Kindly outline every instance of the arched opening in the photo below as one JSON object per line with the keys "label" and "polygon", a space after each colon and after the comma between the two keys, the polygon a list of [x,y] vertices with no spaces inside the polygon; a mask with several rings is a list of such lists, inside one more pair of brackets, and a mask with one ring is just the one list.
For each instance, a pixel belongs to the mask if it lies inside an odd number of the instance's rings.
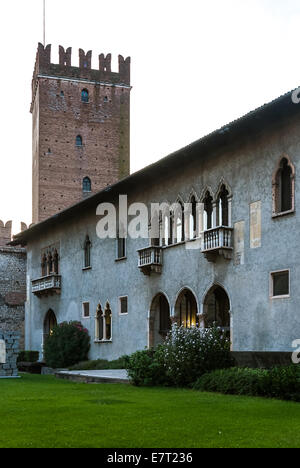
{"label": "arched opening", "polygon": [[213,198],[210,192],[207,190],[203,199],[204,208],[203,217],[203,230],[205,231],[211,229],[213,225]]}
{"label": "arched opening", "polygon": [[198,326],[198,311],[197,302],[195,297],[193,293],[188,289],[184,289],[180,294],[177,299],[175,306],[175,318],[178,325],[186,328],[190,328]]}
{"label": "arched opening", "polygon": [[89,101],[89,93],[87,89],[83,89],[81,93],[81,98],[82,102],[88,103]]}
{"label": "arched opening", "polygon": [[222,185],[222,186],[219,193],[217,201],[217,225],[220,226],[229,226],[229,204],[228,200],[229,196],[229,193],[225,185]]}
{"label": "arched opening", "polygon": [[167,299],[164,294],[160,293],[153,300],[151,305],[149,323],[149,347],[152,348],[163,342],[171,328],[170,307]]}
{"label": "arched opening", "polygon": [[294,210],[294,177],[295,171],[294,167],[287,157],[283,157],[280,161],[276,171],[273,177],[273,214],[283,213],[288,212]]}
{"label": "arched opening", "polygon": [[91,191],[91,179],[89,177],[85,177],[83,180],[83,186],[82,184],[83,193],[90,193]]}
{"label": "arched opening", "polygon": [[222,287],[218,285],[214,285],[209,291],[206,296],[204,301],[203,314],[203,324],[204,328],[208,328],[214,325],[221,328],[230,338],[230,301],[228,296],[226,292]]}
{"label": "arched opening", "polygon": [[44,320],[43,335],[43,341],[45,344],[46,339],[51,335],[55,326],[57,326],[57,320],[55,314],[52,309],[49,309],[49,310],[46,315]]}

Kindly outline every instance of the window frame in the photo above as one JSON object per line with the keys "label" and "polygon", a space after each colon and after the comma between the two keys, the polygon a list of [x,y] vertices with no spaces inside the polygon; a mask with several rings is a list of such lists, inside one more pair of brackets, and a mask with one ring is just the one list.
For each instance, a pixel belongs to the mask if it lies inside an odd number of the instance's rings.
{"label": "window frame", "polygon": [[[286,299],[291,297],[291,278],[290,269],[281,269],[283,270],[278,270],[270,272],[270,289],[269,293],[270,295],[270,299]],[[274,295],[274,276],[281,273],[288,273],[288,294],[282,295]]]}
{"label": "window frame", "polygon": [[[290,158],[287,154],[282,154],[279,159],[275,169],[273,173],[272,182],[272,218],[274,219],[289,215],[294,214],[296,210],[295,207],[295,167]],[[291,209],[284,211],[278,210],[278,197],[281,196],[281,190],[278,186],[278,174],[281,169],[282,163],[285,158],[288,166],[291,170]],[[280,199],[280,208],[282,203]]]}
{"label": "window frame", "polygon": [[[119,316],[125,316],[129,314],[128,309],[128,295],[123,295],[125,296],[120,296],[119,299]],[[126,299],[127,303],[127,311],[126,313],[122,313],[122,300],[125,299]]]}
{"label": "window frame", "polygon": [[[90,303],[89,301],[85,301],[83,302],[82,303],[82,318],[85,319],[89,319],[91,318],[90,307]],[[85,314],[85,305],[88,305],[88,310],[89,314],[87,317]]]}

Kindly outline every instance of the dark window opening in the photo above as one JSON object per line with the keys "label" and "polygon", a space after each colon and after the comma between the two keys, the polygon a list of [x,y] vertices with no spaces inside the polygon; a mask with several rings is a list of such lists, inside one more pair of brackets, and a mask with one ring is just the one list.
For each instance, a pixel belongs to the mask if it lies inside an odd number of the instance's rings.
{"label": "dark window opening", "polygon": [[89,93],[87,89],[83,89],[85,90],[82,90],[81,95],[81,101],[87,103],[89,102]]}
{"label": "dark window opening", "polygon": [[128,312],[128,299],[127,297],[124,297],[120,298],[120,313],[123,314],[127,314]]}
{"label": "dark window opening", "polygon": [[212,224],[213,206],[213,199],[208,190],[203,201],[204,205],[204,211],[206,215],[206,221],[204,226],[204,230],[207,230],[212,228]]}
{"label": "dark window opening", "polygon": [[83,191],[84,193],[91,192],[91,181],[89,177],[85,177],[83,180]]}
{"label": "dark window opening", "polygon": [[273,273],[272,275],[273,289],[273,297],[280,296],[288,296],[289,294],[289,271],[285,271],[283,272]]}
{"label": "dark window opening", "polygon": [[83,145],[83,141],[81,136],[79,134],[76,138],[76,146],[78,147],[82,147]]}

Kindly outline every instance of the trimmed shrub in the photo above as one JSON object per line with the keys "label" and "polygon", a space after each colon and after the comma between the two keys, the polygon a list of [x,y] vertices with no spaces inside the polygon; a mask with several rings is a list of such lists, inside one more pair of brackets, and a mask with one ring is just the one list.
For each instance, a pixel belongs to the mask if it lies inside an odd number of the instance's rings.
{"label": "trimmed shrub", "polygon": [[227,394],[253,396],[260,396],[283,399],[287,400],[300,401],[300,366],[292,365],[285,367],[278,367],[267,370],[263,369],[234,368],[228,369],[218,370],[206,374],[199,378],[193,387],[197,390]]}
{"label": "trimmed shrub", "polygon": [[37,351],[21,351],[18,356],[17,361],[18,362],[30,362],[34,363],[38,361],[39,357],[39,352]]}
{"label": "trimmed shrub", "polygon": [[129,377],[133,385],[140,386],[150,386],[163,385],[166,381],[165,370],[161,362],[157,359],[158,355],[156,351],[152,349],[150,350],[146,349],[142,351],[138,351],[127,357],[126,362],[126,368]]}
{"label": "trimmed shrub", "polygon": [[54,327],[51,335],[46,340],[44,348],[44,355],[46,363],[49,367],[56,368],[69,367],[81,361],[87,360],[90,347],[90,339],[87,328],[86,330],[80,322],[73,321],[68,323],[64,322]]}

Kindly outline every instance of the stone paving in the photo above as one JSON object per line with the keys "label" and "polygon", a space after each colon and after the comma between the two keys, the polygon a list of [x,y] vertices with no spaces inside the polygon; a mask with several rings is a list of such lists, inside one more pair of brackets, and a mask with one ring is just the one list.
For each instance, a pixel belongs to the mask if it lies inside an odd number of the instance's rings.
{"label": "stone paving", "polygon": [[80,382],[93,383],[129,383],[128,375],[126,370],[91,370],[69,371],[65,370],[54,373],[57,378]]}

